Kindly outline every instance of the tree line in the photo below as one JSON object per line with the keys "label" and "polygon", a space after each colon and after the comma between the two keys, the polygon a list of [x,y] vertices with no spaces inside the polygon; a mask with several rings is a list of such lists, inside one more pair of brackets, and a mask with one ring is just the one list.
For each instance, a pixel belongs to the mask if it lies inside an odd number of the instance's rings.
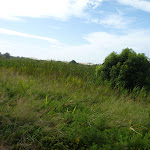
{"label": "tree line", "polygon": [[3,54],[0,52],[0,57],[9,58],[13,57],[10,55],[11,54],[7,52]]}

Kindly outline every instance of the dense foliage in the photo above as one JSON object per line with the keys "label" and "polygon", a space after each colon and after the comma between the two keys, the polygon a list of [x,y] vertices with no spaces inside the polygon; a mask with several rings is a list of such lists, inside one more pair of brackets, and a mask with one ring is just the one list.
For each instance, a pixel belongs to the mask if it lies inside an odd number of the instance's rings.
{"label": "dense foliage", "polygon": [[136,54],[132,49],[126,48],[120,53],[122,54],[118,54],[114,52],[113,52],[107,57],[106,58],[103,64],[103,65],[97,67],[96,74],[99,79],[100,77],[100,81],[106,81],[104,80],[110,81],[110,83],[114,86],[122,86],[125,88],[132,89],[137,86],[140,88],[145,87],[148,89],[150,88],[150,62],[147,57],[143,54]]}

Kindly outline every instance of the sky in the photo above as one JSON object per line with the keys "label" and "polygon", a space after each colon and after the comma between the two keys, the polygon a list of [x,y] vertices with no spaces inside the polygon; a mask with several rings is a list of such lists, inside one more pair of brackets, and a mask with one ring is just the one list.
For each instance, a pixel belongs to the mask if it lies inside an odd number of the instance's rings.
{"label": "sky", "polygon": [[148,57],[150,57],[150,0],[0,0],[0,52],[4,53],[8,52],[13,56],[27,57],[31,58],[49,60],[69,61],[74,60],[81,63],[92,63],[97,64],[102,63],[109,54],[114,51],[120,53],[125,48],[131,48],[138,53],[143,53]]}

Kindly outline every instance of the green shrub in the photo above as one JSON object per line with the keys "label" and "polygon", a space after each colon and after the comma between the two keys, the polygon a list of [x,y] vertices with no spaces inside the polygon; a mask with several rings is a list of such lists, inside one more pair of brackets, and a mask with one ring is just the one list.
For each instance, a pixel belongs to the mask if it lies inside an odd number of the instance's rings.
{"label": "green shrub", "polygon": [[73,60],[68,63],[72,64],[76,64],[78,63],[74,60]]}
{"label": "green shrub", "polygon": [[132,89],[136,86],[140,87],[138,88],[146,87],[147,89],[150,88],[150,63],[148,58],[143,54],[136,54],[132,49],[126,48],[120,53],[122,54],[118,54],[114,52],[113,52],[107,57],[106,58],[103,64],[103,65],[97,67],[96,71],[96,75],[101,81],[105,81],[106,80],[111,82],[111,85],[116,86],[123,86],[123,87],[128,89]]}

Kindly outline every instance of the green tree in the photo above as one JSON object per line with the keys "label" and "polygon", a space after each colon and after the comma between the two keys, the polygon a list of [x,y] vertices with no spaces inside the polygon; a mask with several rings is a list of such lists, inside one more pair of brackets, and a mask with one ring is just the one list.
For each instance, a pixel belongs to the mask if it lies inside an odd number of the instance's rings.
{"label": "green tree", "polygon": [[6,58],[10,58],[10,54],[9,53],[5,53],[4,55]]}
{"label": "green tree", "polygon": [[125,88],[133,89],[136,86],[140,87],[141,89],[144,85],[146,88],[150,88],[150,62],[148,58],[143,54],[136,54],[132,49],[126,48],[120,53],[122,54],[116,54],[115,52],[111,53],[108,57],[107,56],[102,66],[97,68],[96,73],[97,77],[99,77],[103,80],[105,80],[110,81],[113,86],[122,86]]}
{"label": "green tree", "polygon": [[78,63],[74,60],[73,60],[68,63],[72,64],[76,64]]}

